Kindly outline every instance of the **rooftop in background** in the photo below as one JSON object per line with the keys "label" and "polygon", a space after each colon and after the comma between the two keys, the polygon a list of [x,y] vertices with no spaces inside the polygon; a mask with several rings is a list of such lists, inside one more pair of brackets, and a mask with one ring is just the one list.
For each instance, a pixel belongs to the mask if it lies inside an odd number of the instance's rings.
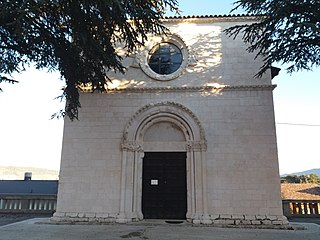
{"label": "rooftop in background", "polygon": [[281,191],[282,199],[301,200],[320,200],[320,186],[319,184],[309,183],[298,184],[290,183],[282,183],[281,186]]}
{"label": "rooftop in background", "polygon": [[28,181],[22,180],[0,180],[0,194],[12,194],[33,195],[55,195],[57,194],[58,186],[58,181],[56,180],[26,180]]}

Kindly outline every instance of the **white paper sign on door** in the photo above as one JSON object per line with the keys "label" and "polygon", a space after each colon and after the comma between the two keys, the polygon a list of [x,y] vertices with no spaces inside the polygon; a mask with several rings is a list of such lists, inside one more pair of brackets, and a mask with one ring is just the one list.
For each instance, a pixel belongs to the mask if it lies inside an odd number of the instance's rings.
{"label": "white paper sign on door", "polygon": [[158,180],[156,179],[151,179],[151,185],[158,185]]}

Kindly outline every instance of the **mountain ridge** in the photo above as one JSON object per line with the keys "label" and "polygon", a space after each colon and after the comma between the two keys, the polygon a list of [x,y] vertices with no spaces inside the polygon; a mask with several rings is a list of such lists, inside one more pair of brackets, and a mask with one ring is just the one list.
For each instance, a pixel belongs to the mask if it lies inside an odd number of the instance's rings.
{"label": "mountain ridge", "polygon": [[315,169],[311,169],[299,172],[284,174],[281,175],[281,177],[284,177],[290,175],[301,175],[316,174],[319,178],[320,176],[320,168],[313,168]]}
{"label": "mountain ridge", "polygon": [[52,170],[43,168],[27,167],[6,166],[0,166],[0,180],[24,180],[24,176],[25,172],[31,172],[32,174],[32,180],[58,180],[59,178],[59,171],[57,170]]}

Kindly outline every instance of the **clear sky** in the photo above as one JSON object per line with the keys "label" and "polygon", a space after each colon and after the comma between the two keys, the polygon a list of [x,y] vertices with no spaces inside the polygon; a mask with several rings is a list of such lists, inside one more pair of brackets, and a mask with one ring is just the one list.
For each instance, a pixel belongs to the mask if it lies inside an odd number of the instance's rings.
{"label": "clear sky", "polygon": [[[0,93],[0,123],[1,127],[0,138],[0,166],[24,166],[59,169],[63,128],[63,120],[50,120],[50,115],[63,108],[63,103],[53,99],[61,94],[62,83],[57,73],[48,73],[31,69],[22,74],[13,76],[21,83],[13,85],[1,83],[4,92]],[[274,91],[274,97],[280,170],[281,174],[316,168],[320,168],[320,149],[319,145],[320,139],[320,67],[311,72],[302,72],[289,75],[283,70],[272,82],[278,86]],[[232,0],[184,0],[179,2],[182,15],[201,15],[228,14],[232,6]]]}

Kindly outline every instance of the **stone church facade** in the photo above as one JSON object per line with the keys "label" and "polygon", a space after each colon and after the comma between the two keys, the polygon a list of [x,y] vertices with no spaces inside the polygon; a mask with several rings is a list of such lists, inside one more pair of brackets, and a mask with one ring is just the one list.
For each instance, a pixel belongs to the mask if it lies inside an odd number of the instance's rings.
{"label": "stone church facade", "polygon": [[113,82],[108,84],[106,93],[92,93],[89,88],[83,88],[80,94],[81,107],[78,121],[65,120],[57,209],[52,220],[57,221],[104,222],[116,222],[123,223],[148,219],[185,219],[193,223],[221,225],[284,225],[288,223],[282,212],[272,91],[275,87],[271,82],[271,74],[267,74],[260,79],[253,78],[261,65],[261,60],[248,53],[240,37],[234,40],[224,35],[223,30],[235,24],[253,22],[255,18],[248,16],[199,16],[195,17],[167,18],[163,22],[170,30],[170,34],[161,36],[150,36],[149,41],[135,54],[125,58],[123,63],[128,68],[125,74],[108,73]]}

